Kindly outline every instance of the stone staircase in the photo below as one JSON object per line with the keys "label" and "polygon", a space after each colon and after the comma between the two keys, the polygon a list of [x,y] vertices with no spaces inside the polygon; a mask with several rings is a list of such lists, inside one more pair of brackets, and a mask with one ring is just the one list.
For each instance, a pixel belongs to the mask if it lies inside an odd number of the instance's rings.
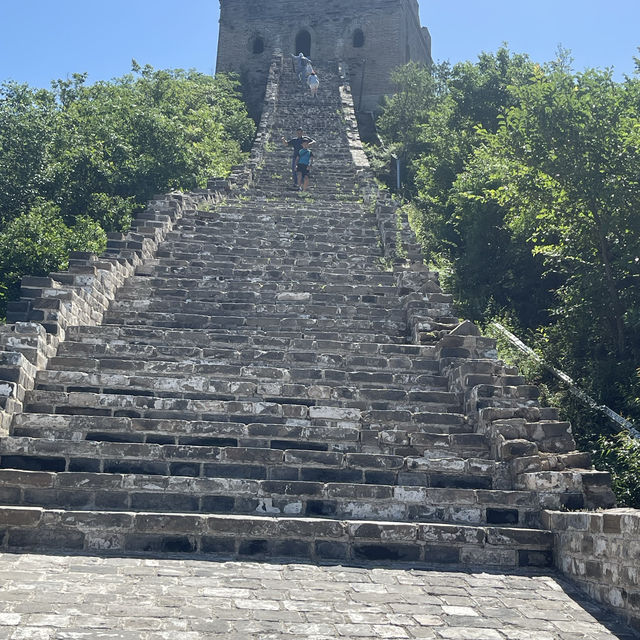
{"label": "stone staircase", "polygon": [[[317,102],[304,92],[287,66],[280,70],[269,128],[247,188],[235,188],[214,206],[208,200],[182,214],[155,253],[123,284],[98,326],[70,325],[45,368],[39,368],[0,448],[0,550],[50,549],[118,553],[199,553],[252,559],[283,557],[338,562],[462,563],[487,566],[546,566],[552,563],[552,533],[541,528],[541,509],[607,505],[607,475],[591,471],[588,457],[577,454],[568,428],[552,410],[540,409],[523,379],[481,351],[490,342],[454,316],[450,297],[439,291],[436,275],[390,252],[388,208],[382,195],[367,199],[368,177],[355,162],[344,82],[336,64],[317,65],[321,83]],[[279,141],[300,126],[317,140],[310,192],[304,195],[290,189],[290,150]],[[16,304],[13,321],[41,321],[50,302],[34,293],[27,308]],[[138,220],[139,233],[163,216],[152,210]],[[122,243],[113,240],[110,252],[122,251]]]}

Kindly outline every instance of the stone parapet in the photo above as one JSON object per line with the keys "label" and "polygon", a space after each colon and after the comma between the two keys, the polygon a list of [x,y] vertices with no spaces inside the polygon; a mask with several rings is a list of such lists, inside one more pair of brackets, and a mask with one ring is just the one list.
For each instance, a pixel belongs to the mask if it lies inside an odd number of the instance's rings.
{"label": "stone parapet", "polygon": [[612,509],[598,512],[582,512],[570,513],[554,511],[543,511],[543,525],[554,534],[554,560],[558,569],[573,580],[593,598],[613,609],[636,630],[640,631],[640,509]]}
{"label": "stone parapet", "polygon": [[21,299],[8,304],[7,319],[10,323],[0,327],[0,436],[7,434],[13,415],[21,412],[26,391],[32,389],[37,372],[46,368],[49,359],[54,356],[60,343],[65,339],[67,329],[72,326],[94,326],[101,323],[110,303],[115,299],[116,292],[139,267],[154,256],[159,246],[185,211],[194,209],[197,203],[217,201],[224,195],[217,191],[201,190],[191,194],[173,193],[156,196],[132,223],[132,231],[125,234],[109,233],[106,252],[102,256],[81,252],[71,252],[68,270],[45,277],[25,276],[21,283]]}
{"label": "stone parapet", "polygon": [[492,459],[501,464],[500,482],[506,487],[538,492],[541,507],[556,503],[560,495],[567,508],[607,508],[616,505],[609,474],[592,470],[590,456],[577,451],[570,424],[559,419],[557,409],[540,407],[538,401],[539,391],[536,386],[526,384],[516,367],[512,367],[497,359],[494,339],[483,337],[473,323],[466,321],[438,341],[435,352],[440,361],[440,373],[448,377],[448,388],[461,399],[464,413],[476,432],[485,436],[489,445]]}
{"label": "stone parapet", "polygon": [[[283,67],[283,57],[280,49],[276,49],[272,56],[268,74],[261,115],[253,145],[248,159],[241,165],[235,166],[226,182],[229,189],[246,189],[254,184],[257,171],[262,165],[270,144],[280,144],[280,141],[272,141],[272,133],[277,112],[280,83]],[[209,188],[218,188],[221,178],[211,178],[208,183]]]}
{"label": "stone parapet", "polygon": [[358,188],[364,204],[374,212],[378,223],[382,246],[385,256],[395,264],[400,265],[423,263],[421,248],[406,216],[401,215],[398,203],[393,200],[388,192],[378,186],[364,150],[359,131],[347,65],[340,63],[338,69],[342,115],[352,161],[358,175]]}

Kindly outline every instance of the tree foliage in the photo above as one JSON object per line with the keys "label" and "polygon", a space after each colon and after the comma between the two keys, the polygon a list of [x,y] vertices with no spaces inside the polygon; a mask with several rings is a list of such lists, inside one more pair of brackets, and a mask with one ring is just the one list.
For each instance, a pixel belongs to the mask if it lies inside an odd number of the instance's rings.
{"label": "tree foliage", "polygon": [[74,74],[71,79],[54,81],[51,90],[39,90],[13,83],[0,84],[0,247],[0,318],[7,299],[16,295],[20,276],[64,268],[70,249],[101,250],[104,246],[104,231],[126,231],[135,212],[155,193],[206,186],[207,177],[226,175],[234,164],[241,162],[253,139],[255,127],[239,97],[237,80],[224,74],[213,77],[193,71],[159,70],[133,62],[133,72],[115,80],[86,85],[86,74]]}
{"label": "tree foliage", "polygon": [[[398,96],[388,102],[379,123],[385,145],[408,164],[403,195],[412,200],[419,213],[414,219],[426,256],[444,269],[447,284],[465,316],[482,322],[497,316],[515,326],[557,366],[566,371],[595,398],[640,423],[640,389],[637,366],[640,354],[640,91],[639,75],[616,83],[610,70],[591,69],[573,73],[567,52],[560,51],[557,59],[543,66],[503,48],[494,54],[482,54],[477,62],[427,68],[406,67],[394,77],[400,83]],[[636,455],[636,450],[627,446],[627,457]],[[615,457],[610,453],[600,457],[610,461]]]}

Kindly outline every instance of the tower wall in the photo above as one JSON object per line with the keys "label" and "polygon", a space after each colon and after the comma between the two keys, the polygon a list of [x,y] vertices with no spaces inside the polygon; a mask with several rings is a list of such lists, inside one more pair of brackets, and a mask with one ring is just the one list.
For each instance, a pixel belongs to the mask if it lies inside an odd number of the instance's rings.
{"label": "tower wall", "polygon": [[367,111],[376,109],[382,96],[391,92],[389,76],[392,69],[411,60],[429,63],[431,59],[428,31],[420,26],[417,0],[320,0],[304,3],[293,0],[221,0],[217,71],[232,71],[240,73],[248,93],[248,100],[255,111],[261,101],[271,55],[275,48],[280,48],[285,55],[298,53],[297,38],[304,30],[310,35],[310,50],[306,52],[312,60],[342,60],[348,65],[356,108]]}

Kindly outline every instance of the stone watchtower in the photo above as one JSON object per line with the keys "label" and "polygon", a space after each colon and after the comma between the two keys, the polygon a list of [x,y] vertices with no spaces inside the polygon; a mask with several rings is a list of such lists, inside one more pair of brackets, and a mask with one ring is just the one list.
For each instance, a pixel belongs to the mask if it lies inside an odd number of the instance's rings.
{"label": "stone watchtower", "polygon": [[280,48],[285,56],[302,52],[315,61],[340,61],[347,62],[356,109],[364,111],[375,111],[382,96],[392,92],[389,77],[392,69],[409,61],[431,63],[431,43],[428,28],[420,26],[418,0],[313,0],[305,2],[298,0],[220,0],[220,27],[217,58],[217,71],[232,71],[240,74],[252,109],[256,111],[262,99],[271,56],[274,49]]}

